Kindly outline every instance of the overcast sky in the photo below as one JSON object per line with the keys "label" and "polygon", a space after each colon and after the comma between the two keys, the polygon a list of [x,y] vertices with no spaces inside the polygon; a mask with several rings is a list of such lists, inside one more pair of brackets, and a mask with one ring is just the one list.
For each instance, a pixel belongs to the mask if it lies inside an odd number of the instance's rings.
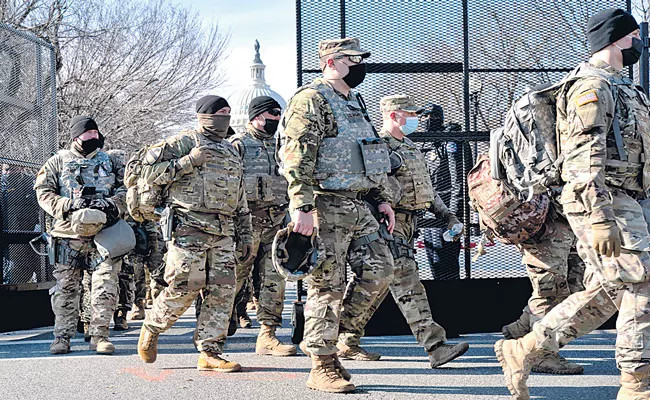
{"label": "overcast sky", "polygon": [[295,0],[184,0],[182,4],[189,5],[199,12],[206,19],[216,20],[221,30],[230,32],[230,52],[225,65],[227,82],[220,94],[228,96],[238,89],[250,84],[250,66],[254,57],[254,40],[258,39],[261,47],[260,51],[262,60],[266,66],[266,80],[270,87],[288,100],[296,89],[296,42],[295,19]]}

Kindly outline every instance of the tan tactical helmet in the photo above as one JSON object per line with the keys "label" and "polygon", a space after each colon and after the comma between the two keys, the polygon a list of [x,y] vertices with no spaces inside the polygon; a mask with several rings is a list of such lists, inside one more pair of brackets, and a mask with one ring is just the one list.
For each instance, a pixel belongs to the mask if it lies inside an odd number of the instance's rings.
{"label": "tan tactical helmet", "polygon": [[325,258],[325,249],[322,241],[318,236],[318,229],[315,227],[311,236],[307,236],[293,232],[294,222],[289,222],[288,226],[276,232],[272,247],[272,262],[277,272],[283,277],[289,281],[296,281],[307,278],[322,262]]}
{"label": "tan tactical helmet", "polygon": [[100,210],[85,208],[74,212],[73,212],[70,218],[71,227],[72,231],[81,236],[88,237],[93,236],[100,232],[107,221],[106,214]]}

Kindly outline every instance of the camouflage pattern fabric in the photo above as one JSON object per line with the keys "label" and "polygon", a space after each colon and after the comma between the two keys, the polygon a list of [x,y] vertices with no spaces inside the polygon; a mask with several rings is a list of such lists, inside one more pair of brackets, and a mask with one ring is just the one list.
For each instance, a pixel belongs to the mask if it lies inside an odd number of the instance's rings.
{"label": "camouflage pattern fabric", "polygon": [[[574,233],[578,237],[577,251],[586,264],[587,290],[573,294],[554,308],[533,327],[539,347],[556,350],[570,341],[595,329],[618,309],[616,352],[617,366],[627,373],[648,371],[650,356],[650,259],[648,241],[648,228],[640,204],[632,195],[640,189],[640,183],[646,191],[649,183],[646,175],[648,160],[636,164],[633,156],[626,162],[619,161],[611,128],[615,107],[610,86],[601,80],[585,78],[575,83],[567,95],[565,117],[558,120],[562,153],[565,159],[561,176],[566,183],[562,191],[561,200],[563,210]],[[619,97],[616,113],[624,140],[624,148],[631,154],[638,153],[640,146],[645,154],[650,153],[650,130],[648,101],[640,90],[630,85],[623,91],[628,94]],[[621,229],[622,251],[619,257],[602,257],[591,246],[593,239],[592,224],[611,220]],[[612,74],[619,74],[610,67],[597,62],[592,65]],[[633,179],[628,179],[632,170],[636,172]]]}
{"label": "camouflage pattern fabric", "polygon": [[522,262],[526,267],[527,273],[531,282],[533,290],[524,312],[529,314],[530,327],[571,294],[584,290],[583,279],[585,265],[576,254],[570,254],[575,246],[576,238],[567,222],[559,217],[553,221],[547,220],[545,227],[545,232],[537,241],[530,240],[520,243],[517,247],[522,254]]}
{"label": "camouflage pattern fabric", "polygon": [[144,326],[152,332],[159,333],[168,330],[190,306],[197,296],[202,294],[203,298],[199,317],[197,321],[196,332],[198,350],[221,354],[225,343],[228,325],[234,302],[236,281],[234,243],[232,237],[211,235],[192,227],[180,226],[175,229],[172,241],[168,243],[168,250],[166,256],[165,279],[169,285],[154,299],[151,311],[147,314]]}
{"label": "camouflage pattern fabric", "polygon": [[133,249],[124,259],[124,263],[129,264],[133,269],[133,276],[135,287],[134,300],[136,304],[140,304],[141,301],[145,300],[147,286],[145,269],[150,273],[159,269],[164,262],[163,257],[165,243],[162,239],[162,234],[156,222],[150,221],[146,221],[141,224],[147,235],[147,241],[149,254],[145,255],[137,254]]}
{"label": "camouflage pattern fabric", "polygon": [[[258,298],[259,306],[257,310],[257,317],[260,324],[275,326],[281,326],[286,283],[283,277],[276,272],[272,263],[270,247],[265,253],[263,249],[271,245],[276,233],[281,227],[286,214],[284,207],[258,211],[252,214],[253,236],[253,253],[257,255],[253,260],[247,263],[237,262],[237,294],[241,290],[249,290],[248,285],[243,285],[250,279],[255,263],[260,273],[260,290]],[[237,254],[241,254],[241,247],[238,242]],[[247,296],[242,296],[242,301],[248,301]]]}
{"label": "camouflage pattern fabric", "polygon": [[79,313],[81,321],[89,324],[91,319],[91,297],[92,277],[90,272],[86,270],[82,270],[82,275],[81,291],[80,298],[81,298],[80,305],[80,311]]}
{"label": "camouflage pattern fabric", "polygon": [[350,55],[359,55],[365,57],[370,56],[370,52],[361,49],[359,39],[355,38],[342,38],[344,39],[322,40],[319,43],[318,53],[320,58],[330,54],[339,53]]}
{"label": "camouflage pattern fabric", "polygon": [[346,263],[350,242],[363,236],[378,232],[379,225],[365,202],[351,199],[333,194],[319,194],[316,198],[316,207],[319,224],[319,235],[324,244],[326,252],[326,259],[306,281],[309,285],[305,309],[305,321],[304,340],[308,350],[315,355],[328,355],[336,353],[341,314],[347,312],[358,316],[373,305],[375,301],[386,289],[393,278],[393,263],[392,256],[384,240],[379,239],[356,249],[351,257],[355,259],[355,264],[358,268],[353,279],[356,286],[355,291],[344,299],[344,293],[346,282]]}
{"label": "camouflage pattern fabric", "polygon": [[[404,256],[394,260],[394,277],[389,285],[376,299],[371,306],[365,310],[353,307],[345,307],[342,313],[339,331],[339,341],[349,346],[360,345],[360,340],[364,335],[364,328],[376,310],[381,304],[389,291],[400,309],[419,344],[427,351],[436,345],[446,341],[446,331],[433,320],[431,311],[425,289],[420,280],[416,261],[412,258]],[[408,243],[412,243],[416,227],[416,216],[412,214],[396,212],[396,224],[393,236],[404,240]],[[348,298],[360,296],[356,278],[348,284],[344,304],[347,304]],[[351,252],[349,261],[353,271],[360,260],[359,260],[357,252]]]}
{"label": "camouflage pattern fabric", "polygon": [[[53,274],[57,282],[55,286],[50,289],[52,308],[55,318],[54,336],[71,338],[75,336],[77,322],[79,317],[80,289],[82,278],[82,269],[65,263],[55,263]],[[90,305],[90,325],[89,332],[91,336],[109,337],[109,325],[116,307],[118,294],[117,277],[118,270],[121,266],[121,260],[115,259],[105,261],[99,264],[91,274]],[[63,242],[59,244],[59,248],[65,246],[79,252],[83,256],[97,257],[97,253],[91,241],[74,239],[66,240],[58,239]]]}
{"label": "camouflage pattern fabric", "polygon": [[[335,143],[334,139],[339,135],[339,130],[348,131],[347,135],[352,136],[350,131],[353,127],[360,138],[374,137],[372,126],[363,118],[353,92],[346,97],[335,91],[327,81],[319,78],[311,85],[303,87],[292,97],[280,122],[279,140],[280,148],[277,154],[282,161],[283,174],[288,182],[288,192],[291,210],[307,205],[314,205],[314,195],[316,190],[321,189],[340,178],[338,186],[353,185],[343,190],[360,190],[364,187],[369,189],[369,195],[375,203],[387,202],[389,199],[383,188],[386,179],[385,174],[372,175],[373,181],[366,177],[362,167],[356,164],[356,173],[351,173],[352,165],[344,167],[345,162],[354,160],[356,163],[361,155],[356,153],[359,147],[355,139]],[[331,145],[324,161],[321,147],[326,141]],[[324,162],[333,173],[318,173],[318,167],[323,167]],[[348,104],[355,109],[350,118],[344,117]],[[337,115],[327,100],[337,99]],[[328,99],[319,91],[326,89],[329,94]]]}
{"label": "camouflage pattern fabric", "polygon": [[126,311],[131,311],[135,297],[135,289],[134,272],[132,267],[123,261],[121,268],[118,274],[118,301],[117,308]]}

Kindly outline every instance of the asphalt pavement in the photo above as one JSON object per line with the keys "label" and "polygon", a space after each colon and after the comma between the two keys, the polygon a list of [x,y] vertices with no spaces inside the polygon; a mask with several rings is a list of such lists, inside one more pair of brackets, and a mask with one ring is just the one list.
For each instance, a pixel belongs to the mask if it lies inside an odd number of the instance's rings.
{"label": "asphalt pavement", "polygon": [[[332,399],[416,399],[485,400],[510,399],[492,346],[501,336],[496,333],[462,335],[461,339],[470,343],[470,350],[462,357],[439,369],[430,369],[425,353],[416,343],[412,336],[389,336],[364,338],[362,345],[368,349],[382,354],[382,360],[375,362],[343,361],[358,389],[355,393],[344,395],[313,391],[305,387],[311,361],[302,354],[282,358],[254,355],[257,326],[255,320],[253,329],[240,329],[227,343],[225,357],[241,364],[244,371],[237,373],[200,372],[195,369],[198,355],[191,342],[195,324],[194,309],[190,309],[168,332],[160,336],[158,361],[153,364],[143,364],[135,352],[141,321],[129,321],[130,329],[125,332],[111,332],[111,338],[117,349],[114,355],[104,356],[90,352],[81,335],[72,340],[71,354],[54,356],[48,353],[52,338],[51,327],[0,334],[0,399],[130,399],[245,399],[250,400],[265,399],[303,400]],[[561,352],[565,357],[584,366],[586,372],[580,376],[561,376],[533,374],[528,382],[534,399],[591,400],[615,399],[618,388],[618,373],[614,360],[615,331],[597,331],[573,342]],[[290,309],[288,304],[285,308],[285,326],[277,331],[279,336],[285,343],[290,341],[291,330],[289,325]]]}

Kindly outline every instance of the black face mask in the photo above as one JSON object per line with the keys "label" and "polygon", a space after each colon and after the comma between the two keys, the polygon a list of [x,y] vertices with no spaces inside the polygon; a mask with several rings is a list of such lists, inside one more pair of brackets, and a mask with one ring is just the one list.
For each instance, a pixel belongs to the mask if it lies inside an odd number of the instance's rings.
{"label": "black face mask", "polygon": [[643,41],[635,37],[632,37],[632,47],[621,50],[622,56],[623,66],[629,66],[637,63],[641,55],[643,48]]}
{"label": "black face mask", "polygon": [[82,155],[86,156],[94,151],[99,148],[103,146],[103,140],[98,138],[96,139],[92,139],[81,141],[80,146],[78,141],[75,143],[75,147]]}
{"label": "black face mask", "polygon": [[265,124],[263,128],[266,133],[272,136],[276,133],[279,124],[279,120],[277,120],[265,119]]}
{"label": "black face mask", "polygon": [[345,83],[351,88],[355,88],[364,81],[366,74],[366,63],[361,63],[363,64],[358,64],[349,66],[349,74],[342,78]]}

